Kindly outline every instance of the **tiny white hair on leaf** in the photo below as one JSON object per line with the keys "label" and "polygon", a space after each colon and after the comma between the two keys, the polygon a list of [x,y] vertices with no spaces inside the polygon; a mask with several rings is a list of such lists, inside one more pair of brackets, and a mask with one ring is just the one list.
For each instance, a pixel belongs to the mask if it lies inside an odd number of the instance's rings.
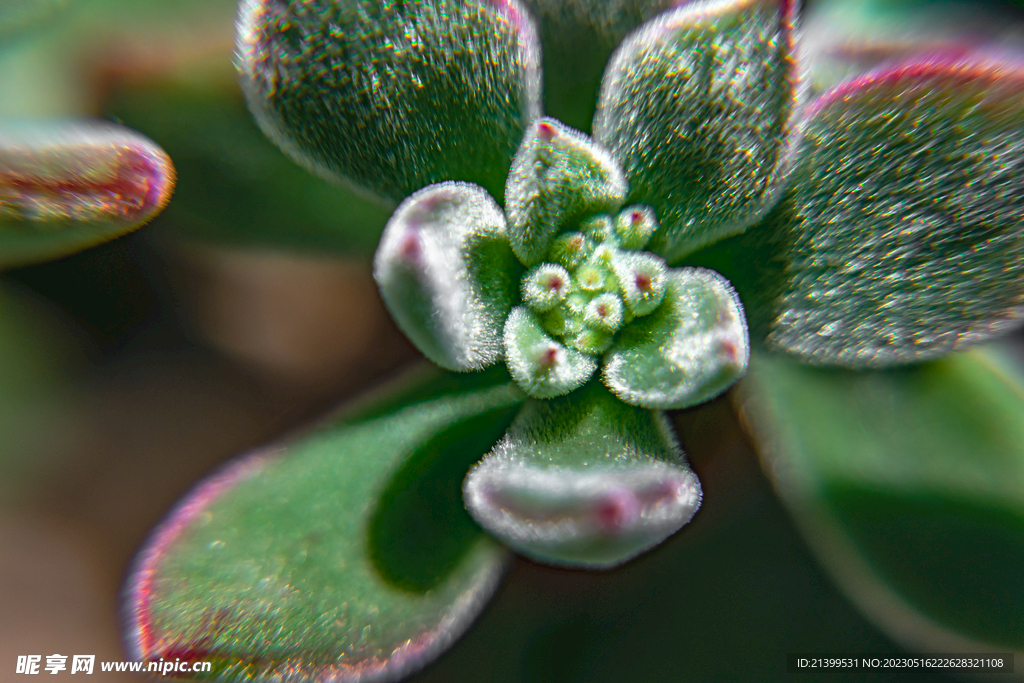
{"label": "tiny white hair on leaf", "polygon": [[375,0],[242,0],[236,30],[237,64],[246,101],[264,133],[296,162],[327,179],[342,182],[389,205],[430,184],[452,180],[478,183],[500,200],[508,168],[527,125],[541,114],[540,46],[533,19],[517,0],[448,0],[444,2],[379,3]]}
{"label": "tiny white hair on leaf", "polygon": [[467,475],[463,489],[465,505],[478,523],[512,548],[545,562],[572,566],[613,567],[660,543],[688,522],[701,504],[701,491],[698,479],[689,468],[664,414],[623,404],[596,381],[572,395],[553,400],[527,402],[506,435]]}
{"label": "tiny white hair on leaf", "polygon": [[623,166],[631,187],[630,200],[652,205],[661,223],[648,248],[674,263],[701,248],[752,225],[776,203],[791,168],[800,131],[802,88],[799,76],[795,22],[796,0],[712,0],[686,3],[643,24],[626,38],[611,58],[605,71],[593,127],[595,140],[607,147]]}
{"label": "tiny white hair on leaf", "polygon": [[661,304],[665,293],[667,269],[664,260],[650,253],[629,251],[625,252],[618,251],[613,254],[611,262],[615,275],[619,282],[624,303],[635,314],[641,316],[649,314]]}
{"label": "tiny white hair on leaf", "polygon": [[468,184],[451,182],[430,186],[413,195],[401,204],[386,226],[374,260],[374,276],[386,305],[403,331],[428,358],[446,369],[458,371],[479,370],[500,360],[503,355],[503,327],[515,297],[518,284],[519,266],[507,243],[504,214],[483,188]]}
{"label": "tiny white hair on leaf", "polygon": [[597,213],[613,211],[619,208],[626,197],[628,186],[620,165],[608,151],[583,134],[553,119],[547,118],[534,122],[527,131],[513,160],[506,186],[506,205],[509,221],[509,234],[513,250],[524,264],[533,265],[541,260],[561,228],[572,221]]}
{"label": "tiny white hair on leaf", "polygon": [[547,334],[531,312],[525,306],[516,306],[509,315],[504,330],[505,359],[513,379],[528,394],[536,398],[551,398],[567,394],[583,385],[595,372],[597,365],[596,360],[591,356],[565,346]]}
{"label": "tiny white hair on leaf", "polygon": [[604,357],[603,380],[610,390],[624,402],[648,408],[668,409],[689,407],[712,398],[726,389],[745,373],[750,353],[746,322],[739,298],[727,280],[713,271],[700,268],[682,268],[669,270],[665,298],[658,310],[628,326]]}
{"label": "tiny white hair on leaf", "polygon": [[[467,478],[464,491],[465,502],[478,523],[514,549],[547,562],[573,566],[615,566],[656,545],[677,531],[693,517],[701,502],[701,489],[696,475],[688,469],[661,463],[625,470],[610,468],[603,472],[580,473],[565,469],[505,464],[497,461],[479,464]],[[499,458],[506,441],[495,448]]]}

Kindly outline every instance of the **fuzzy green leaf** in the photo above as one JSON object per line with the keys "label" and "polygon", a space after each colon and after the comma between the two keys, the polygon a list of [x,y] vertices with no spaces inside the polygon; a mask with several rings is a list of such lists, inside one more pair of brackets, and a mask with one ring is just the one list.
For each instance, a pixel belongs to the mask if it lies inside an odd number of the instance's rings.
{"label": "fuzzy green leaf", "polygon": [[505,359],[510,373],[519,386],[528,394],[536,398],[550,398],[564,395],[582,386],[596,370],[596,362],[594,358],[575,349],[567,347],[552,338],[544,329],[533,313],[525,306],[516,306],[508,317],[504,330]]}
{"label": "fuzzy green leaf", "polygon": [[450,392],[439,398],[347,424],[331,424],[281,447],[240,460],[193,491],[159,529],[142,555],[132,581],[130,639],[135,660],[196,659],[214,663],[209,677],[221,680],[392,680],[419,667],[448,647],[473,619],[496,586],[506,554],[475,526],[461,505],[460,485],[467,467],[499,439],[520,404],[523,395],[508,383],[481,389]]}
{"label": "fuzzy green leaf", "polygon": [[857,602],[892,632],[920,647],[978,653],[980,647],[1021,649],[1024,645],[1024,573],[1024,377],[1019,368],[991,352],[974,351],[938,361],[892,370],[871,372],[809,367],[780,355],[755,353],[748,376],[740,386],[743,410],[776,484],[820,558]]}
{"label": "fuzzy green leaf", "polygon": [[588,138],[552,119],[545,118],[534,123],[527,132],[513,162],[506,185],[506,204],[512,248],[524,264],[533,265],[543,258],[559,229],[593,214],[618,210],[625,198],[627,186],[620,166],[607,152]]}
{"label": "fuzzy green leaf", "polygon": [[720,0],[708,3],[690,3],[649,22],[620,46],[605,73],[593,134],[621,162],[631,187],[630,200],[652,205],[661,223],[648,248],[673,262],[703,246],[746,228],[772,206],[788,166],[794,138],[797,103],[797,70],[794,53],[792,0]]}
{"label": "fuzzy green leaf", "polygon": [[399,326],[426,356],[444,368],[459,371],[479,370],[496,362],[503,356],[503,327],[517,295],[521,268],[509,246],[502,212],[482,188],[462,183],[444,183],[426,188],[407,199],[396,211],[386,227],[374,261],[374,275],[386,304]]}
{"label": "fuzzy green leaf", "polygon": [[612,269],[619,283],[619,289],[626,306],[637,316],[644,316],[655,310],[664,300],[668,272],[663,259],[648,253],[632,251],[615,251],[611,260]]}
{"label": "fuzzy green leaf", "polygon": [[603,373],[604,381],[616,396],[628,403],[649,408],[667,409],[688,407],[704,401],[722,392],[744,374],[749,356],[749,344],[742,306],[728,282],[716,273],[705,269],[670,269],[664,302],[650,315],[633,321],[623,332],[606,354]]}
{"label": "fuzzy green leaf", "polygon": [[701,496],[698,479],[688,467],[665,417],[659,412],[625,406],[596,381],[569,397],[527,403],[504,439],[467,476],[463,492],[468,510],[481,525],[509,546],[542,561],[558,564],[604,567],[616,565],[661,542],[687,522],[699,507]]}
{"label": "fuzzy green leaf", "polygon": [[1021,198],[1024,194],[1024,71],[1000,66],[924,63],[870,75],[834,91],[814,104],[788,194],[765,223],[747,234],[769,244],[752,247],[764,271],[759,292],[770,318],[766,332],[769,345],[813,362],[858,366],[883,366],[937,356],[990,337],[1017,323],[1024,309],[1024,246]]}
{"label": "fuzzy green leaf", "polygon": [[0,128],[0,268],[20,265],[62,256],[122,235],[142,225],[158,213],[168,201],[174,182],[174,170],[166,154],[146,138],[125,128],[100,122],[26,124]]}
{"label": "fuzzy green leaf", "polygon": [[237,44],[247,101],[264,131],[298,162],[327,177],[344,179],[394,202],[431,183],[459,179],[481,185],[500,201],[511,160],[528,123],[539,115],[539,50],[530,18],[515,0],[439,0],[435,2],[360,0],[246,0],[242,5]]}

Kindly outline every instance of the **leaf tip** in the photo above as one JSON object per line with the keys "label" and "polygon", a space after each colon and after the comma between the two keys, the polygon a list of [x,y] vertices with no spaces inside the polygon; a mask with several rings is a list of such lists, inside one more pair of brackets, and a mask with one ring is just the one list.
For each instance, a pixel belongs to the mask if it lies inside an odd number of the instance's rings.
{"label": "leaf tip", "polygon": [[697,477],[689,469],[664,463],[654,463],[625,470],[614,469],[581,473],[555,467],[509,466],[497,458],[490,462],[484,461],[471,470],[464,483],[464,497],[468,510],[481,525],[508,545],[534,558],[560,565],[605,568],[618,565],[655,546],[687,523],[699,508],[702,496]]}

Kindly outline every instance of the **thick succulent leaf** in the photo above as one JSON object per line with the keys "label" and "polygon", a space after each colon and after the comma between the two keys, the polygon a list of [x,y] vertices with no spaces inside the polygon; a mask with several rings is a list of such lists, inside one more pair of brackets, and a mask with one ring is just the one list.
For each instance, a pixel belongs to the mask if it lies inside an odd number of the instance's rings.
{"label": "thick succulent leaf", "polygon": [[302,252],[372,256],[390,212],[377,204],[311,174],[284,156],[260,131],[236,89],[234,72],[223,74],[226,55],[219,52],[207,59],[155,75],[137,75],[108,89],[104,101],[104,114],[149,135],[174,161],[178,177],[173,201],[168,205],[162,227],[194,240],[234,246],[283,249]]}
{"label": "thick succulent leaf", "polygon": [[701,501],[700,483],[687,465],[663,413],[624,405],[596,381],[569,396],[549,401],[528,401],[505,438],[467,475],[463,491],[467,509],[484,528],[508,545],[543,562],[601,567],[614,566],[661,542],[690,520]]}
{"label": "thick succulent leaf", "polygon": [[148,139],[123,127],[100,122],[68,123],[59,124],[20,124],[0,127],[0,267],[8,267],[62,256],[124,234],[144,224],[160,211],[168,201],[174,182],[174,170],[166,154]]}
{"label": "thick succulent leaf", "polygon": [[1024,194],[1024,71],[1006,67],[923,63],[867,76],[827,94],[813,106],[796,168],[785,198],[764,223],[748,233],[753,241],[745,246],[761,275],[756,291],[769,345],[814,362],[858,366],[883,366],[936,356],[995,335],[1017,323],[1024,305],[1024,247],[1021,199]]}
{"label": "thick succulent leaf", "polygon": [[883,372],[811,367],[781,355],[757,352],[740,390],[744,415],[765,458],[765,466],[818,555],[858,604],[898,639],[912,647],[951,652],[977,652],[984,648],[1024,650],[1024,573],[1024,378],[1019,367],[1010,370],[1006,360],[977,350],[938,361]]}
{"label": "thick succulent leaf", "polygon": [[374,261],[374,275],[386,304],[399,326],[426,356],[444,368],[459,371],[477,370],[492,364],[502,358],[505,321],[518,294],[520,266],[508,244],[503,213],[482,188],[462,183],[444,183],[423,189],[403,202],[387,224]]}
{"label": "thick succulent leaf", "polygon": [[509,315],[504,328],[505,357],[508,369],[516,383],[529,395],[536,398],[550,398],[564,395],[582,386],[593,375],[597,365],[594,358],[575,349],[569,348],[552,338],[530,310],[523,306],[516,306]]}
{"label": "thick succulent leaf", "polygon": [[630,200],[653,206],[661,223],[648,248],[673,262],[701,247],[746,228],[772,206],[788,167],[795,138],[798,82],[794,48],[792,0],[721,0],[684,5],[647,23],[620,47],[606,70],[594,124],[594,136],[621,162],[631,187]]}
{"label": "thick succulent leaf", "polygon": [[161,526],[142,553],[130,585],[129,635],[133,658],[143,660],[200,659],[214,663],[209,677],[221,680],[394,680],[425,663],[453,642],[495,589],[506,553],[474,524],[461,505],[460,484],[467,468],[503,434],[519,406],[523,395],[507,382],[487,388],[449,392],[440,397],[374,417],[372,408],[363,407],[361,419],[327,425],[285,445],[237,461],[193,491]]}
{"label": "thick succulent leaf", "polygon": [[243,85],[251,108],[266,134],[299,162],[328,177],[341,178],[396,202],[430,183],[460,179],[481,185],[501,201],[507,173],[526,125],[540,114],[539,49],[530,17],[516,0],[440,0],[436,2],[381,2],[377,0],[247,0],[242,3],[238,40]]}
{"label": "thick succulent leaf", "polygon": [[534,123],[527,132],[513,162],[506,185],[506,204],[512,248],[524,264],[533,265],[542,259],[560,228],[596,213],[613,212],[621,206],[628,188],[620,166],[605,150],[588,138],[552,119],[545,118]]}
{"label": "thick succulent leaf", "polygon": [[627,403],[648,408],[669,409],[693,406],[719,394],[741,377],[746,370],[749,354],[749,344],[744,313],[736,293],[724,278],[710,270],[697,268],[684,268],[669,270],[664,302],[653,314],[635,320],[624,329],[604,358],[603,380],[615,395]]}
{"label": "thick succulent leaf", "polygon": [[618,283],[623,302],[632,313],[638,316],[644,316],[654,311],[664,300],[668,277],[668,270],[663,260],[649,253],[630,251],[619,251],[614,253],[611,259],[611,265]]}
{"label": "thick succulent leaf", "polygon": [[544,82],[543,100],[546,113],[576,129],[589,132],[593,118],[603,72],[613,51],[631,30],[673,5],[678,4],[677,0],[522,0],[538,24],[542,50]]}

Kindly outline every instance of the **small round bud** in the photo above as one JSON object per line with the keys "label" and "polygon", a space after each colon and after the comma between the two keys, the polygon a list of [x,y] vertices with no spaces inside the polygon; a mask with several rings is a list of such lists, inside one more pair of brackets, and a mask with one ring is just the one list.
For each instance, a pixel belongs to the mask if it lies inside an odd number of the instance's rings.
{"label": "small round bud", "polygon": [[594,246],[591,240],[584,234],[580,232],[570,232],[557,237],[548,252],[548,260],[563,266],[571,270],[580,266],[593,251]]}
{"label": "small round bud", "polygon": [[657,219],[654,211],[651,207],[643,205],[635,205],[626,208],[619,213],[615,220],[615,230],[621,246],[626,249],[641,249],[646,245],[658,227]]}
{"label": "small round bud", "polygon": [[588,292],[596,292],[604,290],[606,279],[606,274],[604,270],[598,266],[588,264],[581,267],[576,274],[576,282],[581,289]]}
{"label": "small round bud", "polygon": [[576,336],[569,340],[569,344],[574,348],[582,353],[590,355],[597,355],[604,352],[610,347],[613,340],[612,334],[607,332],[587,327],[584,327]]}
{"label": "small round bud", "polygon": [[646,252],[620,252],[613,261],[613,265],[624,303],[637,316],[647,315],[655,310],[664,298],[666,283],[666,266],[664,260]]}
{"label": "small round bud", "polygon": [[594,241],[600,243],[614,239],[615,233],[614,222],[611,216],[607,214],[599,214],[590,217],[580,224],[580,229],[585,233]]}
{"label": "small round bud", "polygon": [[624,321],[622,300],[615,294],[609,292],[596,297],[587,304],[583,322],[588,326],[597,330],[612,333],[620,329]]}
{"label": "small round bud", "polygon": [[573,316],[577,318],[581,321],[586,309],[592,297],[588,293],[576,291],[569,295],[566,300],[564,308]]}
{"label": "small round bud", "polygon": [[542,263],[529,271],[523,280],[522,289],[522,296],[526,303],[533,309],[541,312],[550,310],[566,299],[571,283],[571,279],[567,270],[561,266],[549,263]]}

